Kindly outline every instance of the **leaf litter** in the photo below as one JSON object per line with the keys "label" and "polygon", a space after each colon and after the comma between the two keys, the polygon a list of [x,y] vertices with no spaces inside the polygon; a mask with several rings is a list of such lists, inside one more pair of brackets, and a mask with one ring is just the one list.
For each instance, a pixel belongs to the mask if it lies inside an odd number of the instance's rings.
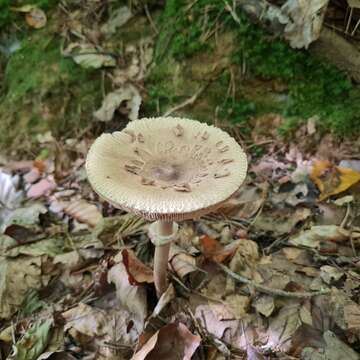
{"label": "leaf litter", "polygon": [[[87,183],[84,168],[85,155],[92,139],[86,136],[55,140],[51,133],[38,137],[39,152],[46,150],[45,159],[32,158],[9,162],[0,171],[0,284],[1,352],[7,359],[200,359],[266,359],[270,358],[315,359],[359,359],[360,343],[360,225],[357,213],[359,202],[358,188],[359,176],[358,160],[325,160],[300,150],[301,144],[284,145],[280,139],[270,145],[265,156],[253,156],[247,182],[234,197],[213,214],[181,224],[180,238],[171,247],[169,262],[170,284],[160,300],[156,299],[152,273],[153,249],[147,237],[147,223],[142,219],[115,209],[94,194]],[[153,48],[152,38],[144,38],[134,44],[126,44],[120,53],[98,39],[102,36],[109,39],[134,16],[134,9],[123,6],[112,12],[105,22],[88,25],[85,12],[65,12],[67,26],[62,33],[64,39],[63,56],[69,57],[79,66],[103,72],[105,83],[102,103],[94,113],[94,119],[109,124],[122,119],[129,121],[138,119],[144,94],[144,81],[151,67]],[[306,132],[316,136],[315,124],[309,119]],[[269,140],[254,130],[254,142]],[[29,13],[37,7],[27,7],[17,11]]]}

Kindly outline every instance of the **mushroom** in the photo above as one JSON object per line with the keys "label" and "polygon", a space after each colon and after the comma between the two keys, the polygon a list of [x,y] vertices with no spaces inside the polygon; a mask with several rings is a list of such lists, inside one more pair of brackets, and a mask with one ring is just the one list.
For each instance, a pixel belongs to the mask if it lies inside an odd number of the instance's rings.
{"label": "mushroom", "polygon": [[98,195],[116,207],[141,216],[148,220],[157,220],[149,226],[149,237],[155,246],[154,269],[154,279],[158,297],[167,289],[167,268],[170,243],[176,239],[178,225],[174,222],[199,217],[216,209],[237,191],[245,179],[247,170],[247,158],[239,144],[225,132],[215,127],[189,119],[172,117],[143,118],[130,122],[123,131],[103,134],[95,140],[89,151],[86,162],[86,166],[89,182]]}

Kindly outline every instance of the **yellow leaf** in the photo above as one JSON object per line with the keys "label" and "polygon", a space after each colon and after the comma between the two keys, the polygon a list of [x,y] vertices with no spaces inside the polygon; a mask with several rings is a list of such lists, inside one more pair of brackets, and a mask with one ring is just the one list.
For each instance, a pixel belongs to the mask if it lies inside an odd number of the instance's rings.
{"label": "yellow leaf", "polygon": [[323,200],[329,197],[329,196],[338,194],[346,190],[355,184],[360,181],[360,173],[353,170],[349,168],[338,167],[334,165],[328,161],[319,161],[314,162],[313,168],[310,177],[318,187],[321,193],[319,199]]}

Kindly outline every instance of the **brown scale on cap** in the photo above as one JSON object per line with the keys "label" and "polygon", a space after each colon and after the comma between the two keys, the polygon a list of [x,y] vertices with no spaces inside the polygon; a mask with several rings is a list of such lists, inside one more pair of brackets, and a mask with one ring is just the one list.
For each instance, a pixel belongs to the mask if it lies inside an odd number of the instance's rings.
{"label": "brown scale on cap", "polygon": [[[189,119],[167,117],[164,118],[143,119],[130,122],[124,130],[113,135],[105,134],[96,140],[89,152],[86,164],[89,180],[96,192],[115,206],[139,214],[148,219],[178,220],[196,217],[215,209],[235,193],[245,178],[247,167],[246,157],[240,146],[228,134],[217,128]],[[105,179],[112,178],[111,188]]]}
{"label": "brown scale on cap", "polygon": [[177,124],[175,128],[174,127],[174,132],[175,136],[182,136],[184,132],[184,131],[183,127],[178,124]]}

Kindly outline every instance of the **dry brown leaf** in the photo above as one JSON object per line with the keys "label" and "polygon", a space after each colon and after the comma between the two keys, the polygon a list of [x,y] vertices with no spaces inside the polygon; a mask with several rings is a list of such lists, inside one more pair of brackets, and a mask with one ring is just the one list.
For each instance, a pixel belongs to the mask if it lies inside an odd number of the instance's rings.
{"label": "dry brown leaf", "polygon": [[77,200],[69,204],[64,210],[65,213],[80,222],[85,223],[94,228],[103,218],[101,213],[95,205],[89,203],[82,199],[81,200]]}
{"label": "dry brown leaf", "polygon": [[308,310],[306,306],[296,302],[291,302],[282,308],[277,315],[277,316],[271,319],[270,325],[268,333],[269,335],[268,342],[266,346],[269,349],[274,350],[287,351],[291,347],[292,341],[293,336],[298,328],[303,324],[306,324],[312,326],[312,319],[310,311]]}
{"label": "dry brown leaf", "polygon": [[56,188],[56,184],[52,178],[48,176],[48,178],[41,179],[40,181],[32,185],[29,189],[27,193],[27,197],[30,198],[38,198],[49,193]]}
{"label": "dry brown leaf", "polygon": [[33,8],[30,12],[26,13],[25,18],[28,25],[36,29],[38,29],[42,28],[46,25],[47,21],[47,18],[43,10],[42,10],[38,8]]}
{"label": "dry brown leaf", "polygon": [[222,205],[217,211],[218,212],[227,216],[249,219],[256,214],[264,202],[266,197],[267,190],[266,187],[259,189],[259,187],[244,185],[239,191],[237,195]]}
{"label": "dry brown leaf", "polygon": [[[260,324],[262,318],[247,314],[239,320],[231,319],[232,320],[227,319],[221,320],[216,312],[208,305],[198,305],[195,311],[195,317],[204,329],[216,339],[224,340],[227,343],[238,349],[246,350],[249,344],[254,344],[257,336],[254,328],[254,324]],[[224,353],[221,346],[217,346],[218,350]]]}
{"label": "dry brown leaf", "polygon": [[320,268],[320,276],[323,281],[327,284],[332,284],[332,283],[337,281],[344,276],[344,271],[341,270],[336,267],[327,265],[325,265]]}
{"label": "dry brown leaf", "polygon": [[225,331],[229,326],[229,321],[222,321],[218,317],[215,311],[208,305],[198,305],[195,311],[195,317],[206,330],[212,335],[217,338],[221,339],[223,336]]}
{"label": "dry brown leaf", "polygon": [[131,359],[132,360],[191,360],[191,358],[200,344],[201,339],[200,336],[194,335],[190,332],[184,324],[180,323],[176,324],[172,323],[163,327],[153,335]]}
{"label": "dry brown leaf", "polygon": [[276,210],[272,209],[272,210],[263,211],[257,216],[253,226],[256,230],[263,231],[268,231],[273,233],[279,235],[290,233],[298,223],[303,221],[310,217],[312,213],[310,209],[303,207],[298,207],[295,211],[291,213],[286,209]]}
{"label": "dry brown leaf", "polygon": [[132,250],[128,249],[124,249],[122,252],[123,263],[124,263],[128,276],[129,283],[132,285],[138,285],[142,283],[153,283],[154,281],[153,274],[153,270],[144,264],[137,258]]}
{"label": "dry brown leaf", "polygon": [[348,233],[339,227],[335,225],[322,225],[318,226],[312,226],[310,230],[307,230],[289,239],[289,243],[298,246],[303,246],[313,248],[319,248],[321,242],[332,242],[339,243],[343,242],[348,239]]}
{"label": "dry brown leaf", "polygon": [[[127,308],[131,312],[136,316],[137,320],[142,325],[147,315],[147,301],[146,290],[143,285],[134,286],[130,284],[128,274],[125,265],[121,262],[119,262],[111,268],[108,272],[108,276],[107,278],[109,283],[115,284],[117,297],[121,304]],[[115,261],[119,261],[119,258],[115,257]]]}
{"label": "dry brown leaf", "polygon": [[24,258],[20,258],[12,259],[0,258],[0,319],[7,319],[11,317],[14,312],[18,310],[25,297],[27,292],[30,289],[38,289],[45,285],[46,285],[42,272],[43,263],[41,257],[28,257]]}
{"label": "dry brown leaf", "polygon": [[250,298],[249,297],[237,294],[233,294],[228,296],[227,296],[225,300],[226,305],[229,309],[232,315],[232,318],[237,319],[242,319],[246,314],[248,310],[250,302]]}
{"label": "dry brown leaf", "polygon": [[207,235],[203,235],[200,239],[201,250],[206,259],[207,258],[217,262],[221,263],[231,258],[235,253],[237,249],[240,244],[241,240],[235,241],[228,245],[224,246],[220,244],[217,240],[212,238]]}
{"label": "dry brown leaf", "polygon": [[106,310],[88,305],[83,303],[80,303],[75,307],[61,314],[65,321],[64,330],[68,332],[80,345],[102,356],[96,358],[99,359],[103,357],[108,358],[114,354],[110,349],[103,344],[107,342],[117,342],[129,346],[133,346],[139,335],[139,330],[133,322],[132,316],[126,310],[117,308],[107,308]]}
{"label": "dry brown leaf", "polygon": [[316,359],[323,360],[336,360],[340,359],[353,360],[360,360],[359,354],[354,351],[351,347],[340,340],[335,334],[330,331],[326,331],[323,336],[326,345],[322,348],[318,346],[314,347],[308,347],[303,350],[301,354],[301,359],[308,360],[312,360]]}
{"label": "dry brown leaf", "polygon": [[[260,259],[258,248],[258,244],[251,240],[243,239],[240,242],[236,252],[230,262],[229,267],[232,271],[248,278],[252,279],[256,282],[262,282],[263,279],[256,269],[256,265],[257,265]],[[229,281],[233,279],[228,278]]]}
{"label": "dry brown leaf", "polygon": [[358,334],[360,334],[360,305],[357,304],[353,302],[344,307],[344,315],[347,326],[349,330],[354,330],[358,331]]}
{"label": "dry brown leaf", "polygon": [[338,194],[346,190],[352,186],[360,181],[360,173],[348,168],[337,167],[328,161],[321,161],[319,160],[314,162],[312,171],[310,177],[318,187],[321,193],[319,199],[323,200],[329,197],[329,196]]}
{"label": "dry brown leaf", "polygon": [[169,259],[169,263],[171,267],[178,276],[182,278],[189,274],[189,273],[193,272],[197,270],[196,265],[196,258],[187,253],[178,246],[174,244],[171,244]]}
{"label": "dry brown leaf", "polygon": [[275,306],[274,297],[269,295],[262,295],[256,299],[253,303],[253,305],[258,312],[266,317],[268,317],[272,314],[275,309]]}

